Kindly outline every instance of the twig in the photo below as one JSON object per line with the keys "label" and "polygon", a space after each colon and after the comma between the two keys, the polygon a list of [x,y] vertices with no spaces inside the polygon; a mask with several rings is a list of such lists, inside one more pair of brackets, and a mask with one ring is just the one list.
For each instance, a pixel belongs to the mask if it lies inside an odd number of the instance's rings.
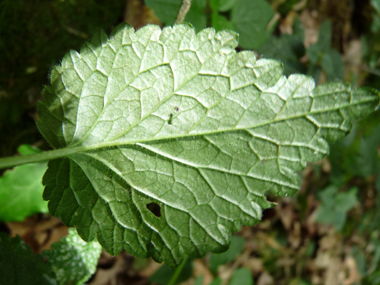
{"label": "twig", "polygon": [[191,0],[183,0],[175,21],[175,24],[179,24],[183,22],[190,8],[191,4]]}

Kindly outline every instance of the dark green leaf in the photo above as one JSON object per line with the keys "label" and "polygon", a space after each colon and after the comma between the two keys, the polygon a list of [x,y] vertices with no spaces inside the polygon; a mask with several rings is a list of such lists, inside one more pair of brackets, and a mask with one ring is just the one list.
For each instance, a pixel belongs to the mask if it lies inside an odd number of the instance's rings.
{"label": "dark green leaf", "polygon": [[[175,21],[183,0],[168,0],[164,1],[160,0],[145,0],[145,4],[154,10],[155,15],[166,25],[173,25]],[[192,0],[190,9],[186,16],[185,21],[191,23],[195,28],[199,30],[205,27],[206,23],[206,16],[203,12],[207,4],[207,0]]]}
{"label": "dark green leaf", "polygon": [[263,46],[263,45],[267,40],[270,36],[271,32],[267,30],[267,26],[274,15],[272,7],[264,0],[238,0],[232,9],[231,17],[231,21],[233,24],[240,37],[240,46],[247,49],[257,49]]}
{"label": "dark green leaf", "polygon": [[322,201],[317,213],[317,221],[324,224],[333,224],[338,231],[342,230],[346,220],[347,212],[352,209],[357,202],[357,196],[358,188],[351,188],[348,192],[344,192],[338,193],[338,189],[335,185],[331,185],[320,193]]}
{"label": "dark green leaf", "polygon": [[0,232],[0,285],[19,285],[23,284],[34,285],[53,285],[57,284],[54,273],[49,263],[45,263],[41,255],[33,253],[31,249],[27,246],[19,236],[11,239],[7,234]]}
{"label": "dark green leaf", "polygon": [[[161,285],[165,285],[169,283],[169,282],[176,270],[176,268],[170,267],[165,264],[164,264],[150,277],[150,281]],[[184,281],[185,281],[191,277],[193,272],[193,260],[189,259],[188,259],[182,270],[180,274],[177,278],[174,284],[178,284]]]}
{"label": "dark green leaf", "polygon": [[305,54],[305,49],[303,43],[299,40],[298,36],[290,35],[283,35],[280,37],[271,36],[262,48],[258,49],[264,58],[274,58],[280,60],[284,65],[284,74],[288,75],[296,73],[306,73],[306,69],[305,65],[300,62],[300,58]]}
{"label": "dark green leaf", "polygon": [[219,11],[224,12],[231,10],[234,6],[239,0],[219,0]]}
{"label": "dark green leaf", "polygon": [[218,266],[223,265],[231,261],[232,261],[242,252],[245,241],[244,239],[239,236],[232,236],[231,240],[231,244],[229,248],[226,252],[218,254],[216,253],[212,253],[210,257],[210,270],[214,273],[218,272],[217,271]]}
{"label": "dark green leaf", "polygon": [[213,28],[217,31],[228,29],[233,29],[233,24],[225,17],[216,12],[215,11],[212,15],[212,24]]}
{"label": "dark green leaf", "polygon": [[324,21],[321,25],[319,31],[318,41],[317,43],[318,45],[322,51],[326,51],[330,49],[331,45],[332,34],[331,27],[331,23],[328,21]]}
{"label": "dark green leaf", "polygon": [[344,75],[344,65],[340,54],[338,51],[331,49],[327,50],[323,54],[321,61],[321,65],[323,70],[326,74],[326,79],[329,81],[337,80],[338,79],[342,79]]}

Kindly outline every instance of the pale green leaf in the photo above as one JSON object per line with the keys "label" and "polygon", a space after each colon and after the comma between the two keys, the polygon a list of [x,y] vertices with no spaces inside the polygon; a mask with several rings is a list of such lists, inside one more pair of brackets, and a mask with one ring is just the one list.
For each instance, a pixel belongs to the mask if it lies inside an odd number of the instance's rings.
{"label": "pale green leaf", "polygon": [[327,140],[333,141],[344,136],[351,128],[350,120],[371,113],[379,101],[379,94],[371,89],[353,89],[347,84],[336,82],[317,87],[311,78],[303,75],[282,76],[282,64],[273,60],[257,60],[253,51],[236,52],[237,36],[235,32],[206,29],[196,34],[194,28],[184,24],[161,29],[157,26],[149,25],[135,32],[129,26],[119,26],[109,40],[103,32],[96,35],[91,43],[86,43],[79,53],[71,51],[51,73],[51,85],[44,89],[44,102],[39,103],[38,112],[41,119],[37,123],[42,134],[56,148],[66,148],[67,157],[50,161],[43,182],[46,186],[44,196],[49,202],[49,211],[70,226],[76,226],[80,235],[87,241],[97,239],[108,252],[115,255],[123,249],[139,257],[149,257],[172,264],[179,264],[185,255],[202,256],[209,250],[219,252],[227,249],[231,233],[239,230],[243,224],[252,225],[261,220],[262,210],[271,206],[264,194],[268,189],[279,195],[295,194],[301,183],[295,171],[301,170],[307,163],[324,157],[328,152]]}
{"label": "pale green leaf", "polygon": [[42,253],[48,260],[52,267],[52,268],[56,275],[59,284],[65,285],[84,284],[96,270],[97,265],[101,252],[101,247],[99,243],[95,242],[91,242],[87,243],[80,238],[74,229],[69,229],[69,235],[65,237],[60,241],[53,244],[51,250],[43,251]]}
{"label": "pale green leaf", "polygon": [[43,187],[42,182],[42,178],[47,168],[47,163],[32,163],[34,164],[29,164],[18,166],[11,170],[6,171],[2,177],[0,177],[0,221],[22,221],[29,216],[36,213],[48,213],[47,202],[42,199]]}

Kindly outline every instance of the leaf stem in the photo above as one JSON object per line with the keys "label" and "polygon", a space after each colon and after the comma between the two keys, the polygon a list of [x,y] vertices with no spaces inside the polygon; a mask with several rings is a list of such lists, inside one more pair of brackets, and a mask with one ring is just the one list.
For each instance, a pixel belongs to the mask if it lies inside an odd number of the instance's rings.
{"label": "leaf stem", "polygon": [[170,279],[167,285],[174,285],[176,281],[181,273],[184,267],[188,260],[188,256],[185,256],[184,260],[183,261],[176,269],[174,273]]}
{"label": "leaf stem", "polygon": [[191,6],[191,0],[183,0],[175,21],[175,24],[179,24],[183,22]]}
{"label": "leaf stem", "polygon": [[55,150],[45,151],[39,153],[28,155],[14,156],[2,158],[0,158],[0,169],[8,168],[24,164],[40,162],[58,158],[72,154],[82,150],[83,151],[84,151],[88,148],[85,147],[76,147],[72,148],[67,148],[59,149]]}

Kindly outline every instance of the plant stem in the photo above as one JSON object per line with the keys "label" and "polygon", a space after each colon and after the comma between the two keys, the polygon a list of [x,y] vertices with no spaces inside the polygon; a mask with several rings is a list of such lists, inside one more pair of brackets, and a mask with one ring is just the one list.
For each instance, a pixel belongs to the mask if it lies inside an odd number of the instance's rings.
{"label": "plant stem", "polygon": [[176,19],[175,24],[179,24],[183,22],[190,8],[191,4],[191,0],[183,0]]}
{"label": "plant stem", "polygon": [[179,276],[188,260],[188,256],[185,256],[184,260],[183,261],[176,269],[174,273],[170,279],[167,285],[174,285]]}
{"label": "plant stem", "polygon": [[13,167],[15,166],[24,164],[40,162],[58,158],[72,154],[82,150],[86,150],[86,148],[84,147],[75,147],[71,148],[67,148],[47,151],[44,151],[39,153],[28,155],[14,156],[2,158],[0,158],[0,169]]}

